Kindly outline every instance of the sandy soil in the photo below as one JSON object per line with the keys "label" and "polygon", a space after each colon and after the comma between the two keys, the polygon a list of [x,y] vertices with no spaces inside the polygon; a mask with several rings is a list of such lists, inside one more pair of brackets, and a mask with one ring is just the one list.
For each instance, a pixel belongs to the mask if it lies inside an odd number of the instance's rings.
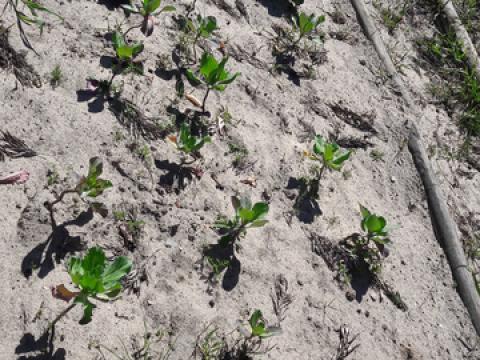
{"label": "sandy soil", "polygon": [[[0,359],[102,359],[98,351],[89,345],[94,340],[122,353],[122,341],[131,353],[141,345],[144,329],[167,331],[168,340],[175,343],[170,359],[188,359],[192,354],[197,336],[212,322],[224,333],[234,329],[238,320],[246,320],[253,309],[261,309],[271,324],[276,322],[270,297],[276,276],[284,275],[294,298],[282,323],[282,334],[268,340],[273,349],[259,359],[332,359],[340,339],[337,331],[344,323],[358,338],[359,347],[349,359],[463,359],[476,357],[466,346],[475,344],[475,332],[456,290],[447,261],[433,233],[423,190],[405,143],[404,122],[411,117],[397,93],[382,74],[382,68],[348,1],[340,2],[307,0],[301,9],[327,15],[324,25],[326,60],[315,66],[315,80],[269,73],[274,62],[268,40],[273,24],[287,26],[281,7],[274,1],[197,0],[196,13],[215,16],[221,29],[216,39],[203,45],[214,48],[223,40],[231,57],[227,67],[243,74],[222,94],[212,94],[207,105],[213,116],[225,106],[233,118],[225,136],[216,135],[202,151],[204,175],[180,191],[168,191],[169,170],[181,160],[176,149],[165,141],[134,137],[107,107],[80,97],[88,77],[107,78],[111,71],[102,66],[106,56],[114,55],[104,34],[125,16],[122,10],[105,2],[44,0],[44,4],[66,18],[63,24],[52,19],[41,37],[30,29],[26,29],[40,57],[29,51],[25,58],[41,80],[41,87],[22,85],[11,67],[0,74],[0,128],[22,139],[39,154],[29,158],[8,158],[0,164],[0,176],[23,169],[30,171],[30,179],[23,185],[0,185],[0,263],[2,335],[0,341]],[[391,234],[390,256],[385,259],[382,277],[398,291],[409,310],[403,312],[375,289],[353,299],[345,295],[352,290],[339,284],[323,259],[312,250],[312,239],[321,236],[334,243],[360,229],[359,202],[382,215],[395,227]],[[144,268],[149,280],[139,283],[139,292],[126,293],[116,302],[98,305],[90,325],[78,325],[82,310],[76,308],[57,325],[52,341],[40,337],[47,325],[66,305],[53,297],[49,288],[61,283],[71,286],[65,263],[69,257],[95,245],[101,246],[109,256],[123,254],[133,259],[138,273]],[[231,195],[248,194],[254,201],[267,200],[270,206],[267,226],[249,231],[237,255],[242,267],[237,283],[210,289],[202,278],[198,265],[204,244],[215,243],[218,236],[210,227],[219,214],[232,216]],[[453,119],[425,94],[430,80],[428,72],[417,65],[415,41],[419,35],[433,32],[429,15],[419,10],[409,14],[392,36],[383,28],[375,8],[369,5],[388,44],[399,53],[407,52],[403,77],[426,115],[419,125],[426,145],[440,149],[457,147],[461,139]],[[148,116],[157,117],[165,124],[171,122],[170,104],[183,111],[193,106],[183,98],[175,104],[175,78],[167,79],[157,69],[157,60],[170,56],[178,40],[178,29],[170,14],[162,14],[153,35],[147,39],[136,29],[130,37],[144,41],[145,76],[123,76],[124,95]],[[135,208],[144,225],[134,251],[126,249],[111,210],[107,218],[86,212],[85,205],[68,197],[55,211],[59,226],[53,231],[44,203],[87,171],[88,160],[95,155],[103,159],[105,176],[115,185],[101,197],[109,209]],[[310,165],[301,152],[310,149],[315,133],[330,137],[366,140],[366,148],[358,148],[341,173],[329,173],[322,182],[318,207],[298,217],[291,215],[296,192],[287,185],[307,173]],[[431,159],[453,215],[462,229],[478,231],[480,220],[480,176],[476,170],[437,151]],[[232,165],[235,156],[228,151],[230,142],[244,146],[249,152],[239,168]],[[57,63],[65,76],[56,88],[49,85],[49,75]],[[24,51],[16,27],[11,28],[9,40],[14,50]],[[145,162],[132,149],[133,142],[152,149]],[[47,185],[48,170],[58,173],[59,184]],[[173,1],[180,14],[191,1]],[[241,181],[250,177],[256,178],[256,188]],[[6,25],[14,20],[9,11],[2,18]],[[375,162],[370,153],[374,150],[384,155]],[[358,126],[357,118],[370,126]],[[201,98],[202,89],[193,93]]]}

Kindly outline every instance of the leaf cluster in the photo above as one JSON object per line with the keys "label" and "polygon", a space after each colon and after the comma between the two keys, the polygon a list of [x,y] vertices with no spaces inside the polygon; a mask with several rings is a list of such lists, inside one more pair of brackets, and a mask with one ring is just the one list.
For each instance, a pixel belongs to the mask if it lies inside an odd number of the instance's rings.
{"label": "leaf cluster", "polygon": [[90,300],[91,297],[100,300],[105,299],[107,300],[116,297],[122,289],[121,279],[129,273],[132,267],[131,261],[127,258],[122,256],[117,258],[112,262],[108,262],[102,249],[98,247],[94,247],[89,249],[87,253],[83,258],[74,257],[69,261],[68,271],[73,283],[80,289],[80,293],[74,298],[74,303],[83,305],[84,314],[79,323],[84,324],[91,322],[94,305]]}
{"label": "leaf cluster", "polygon": [[77,185],[75,190],[81,197],[85,196],[95,198],[103,193],[107,189],[113,187],[111,181],[99,178],[103,171],[103,164],[101,160],[97,157],[90,158],[88,175],[83,177]]}
{"label": "leaf cluster", "polygon": [[178,136],[171,136],[167,138],[174,143],[178,150],[190,155],[197,156],[201,148],[206,144],[211,142],[211,138],[208,136],[198,136],[193,134],[189,125],[185,122],[181,124]]}
{"label": "leaf cluster", "polygon": [[197,72],[191,69],[187,69],[186,74],[187,78],[192,86],[198,86],[202,84],[206,85],[210,89],[220,91],[224,91],[227,85],[231,84],[241,73],[232,74],[225,70],[225,66],[228,60],[228,57],[224,57],[219,63],[211,53],[204,52],[200,60],[200,65]]}
{"label": "leaf cluster", "polygon": [[118,64],[115,65],[114,70],[115,73],[126,73],[131,72],[143,75],[143,65],[139,62],[135,62],[134,60],[144,49],[143,43],[136,43],[128,44],[123,34],[118,31],[114,31],[112,38],[112,44],[115,51]]}
{"label": "leaf cluster", "polygon": [[315,142],[313,146],[313,154],[308,154],[312,160],[316,160],[322,162],[323,166],[331,170],[340,171],[342,167],[344,162],[349,159],[351,153],[350,149],[345,151],[341,149],[339,145],[334,142],[326,142],[322,136],[318,135],[315,138]]}
{"label": "leaf cluster", "polygon": [[219,244],[225,246],[234,242],[240,237],[246,234],[247,229],[251,228],[262,227],[269,221],[263,218],[268,214],[269,208],[268,204],[264,202],[258,202],[253,205],[250,199],[246,196],[239,198],[233,195],[232,200],[232,204],[235,210],[235,215],[232,219],[218,218],[213,227],[225,233],[219,241]]}
{"label": "leaf cluster", "polygon": [[252,314],[248,322],[249,322],[251,335],[253,337],[257,337],[262,339],[270,337],[278,334],[279,328],[275,327],[268,327],[261,311],[256,309]]}

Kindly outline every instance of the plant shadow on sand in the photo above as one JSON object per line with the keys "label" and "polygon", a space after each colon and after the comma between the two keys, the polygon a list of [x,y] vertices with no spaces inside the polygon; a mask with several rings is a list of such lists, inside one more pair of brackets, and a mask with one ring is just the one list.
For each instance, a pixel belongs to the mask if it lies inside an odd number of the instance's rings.
{"label": "plant shadow on sand", "polygon": [[239,277],[241,270],[241,264],[235,254],[234,248],[234,244],[230,244],[225,246],[218,244],[213,244],[208,247],[203,253],[204,257],[210,257],[220,262],[227,261],[228,265],[223,275],[222,282],[222,288],[226,291],[231,291],[235,288],[239,281]]}
{"label": "plant shadow on sand", "polygon": [[298,194],[296,197],[294,205],[294,211],[299,221],[304,223],[309,224],[313,223],[316,217],[322,215],[322,211],[319,205],[317,200],[308,188],[307,182],[303,178],[299,178],[290,177],[286,189],[289,190],[298,190]]}
{"label": "plant shadow on sand", "polygon": [[287,1],[271,0],[259,0],[259,3],[266,7],[268,11],[268,14],[275,17],[282,17],[286,15],[291,14],[294,9],[292,5]]}
{"label": "plant shadow on sand", "polygon": [[89,210],[82,212],[76,219],[57,225],[53,220],[52,225],[52,231],[47,240],[41,243],[31,250],[23,259],[21,269],[24,276],[28,278],[32,275],[34,270],[38,269],[37,275],[41,278],[45,277],[55,268],[55,264],[59,264],[66,256],[67,254],[82,250],[83,246],[79,236],[70,236],[67,226],[74,225],[79,226],[83,226],[93,219],[93,212],[90,207]]}
{"label": "plant shadow on sand", "polygon": [[34,336],[30,333],[24,334],[15,350],[15,354],[20,355],[17,360],[66,360],[66,352],[64,348],[54,349],[53,340],[55,335],[54,326],[50,332],[46,332],[37,339],[36,341]]}

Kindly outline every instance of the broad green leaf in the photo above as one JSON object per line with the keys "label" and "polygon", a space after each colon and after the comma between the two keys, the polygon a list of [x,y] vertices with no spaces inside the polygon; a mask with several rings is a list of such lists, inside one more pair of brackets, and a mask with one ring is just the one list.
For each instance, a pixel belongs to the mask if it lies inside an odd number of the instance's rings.
{"label": "broad green leaf", "polygon": [[151,14],[156,10],[157,10],[161,3],[161,0],[144,0],[143,4],[143,8],[146,14],[147,15]]}
{"label": "broad green leaf", "polygon": [[143,43],[136,43],[138,44],[134,44],[131,46],[132,50],[132,57],[134,57],[136,56],[143,51],[144,47]]}
{"label": "broad green leaf", "polygon": [[117,31],[115,31],[112,36],[112,41],[114,49],[117,51],[117,49],[121,47],[125,47],[126,45],[123,35]]}
{"label": "broad green leaf", "polygon": [[315,138],[315,143],[313,149],[314,153],[318,155],[322,155],[324,153],[325,149],[325,141],[322,136],[318,135]]}
{"label": "broad green leaf", "polygon": [[269,210],[269,208],[268,204],[263,202],[259,202],[254,205],[252,209],[254,214],[254,220],[260,219],[261,218],[267,214]]}
{"label": "broad green leaf", "polygon": [[332,162],[335,164],[341,165],[344,161],[348,160],[351,154],[351,151],[346,151],[334,156],[334,158]]}
{"label": "broad green leaf", "polygon": [[369,216],[368,216],[365,222],[365,225],[369,232],[374,233],[381,231],[385,226],[386,222],[384,218],[383,217],[379,217],[375,215],[371,215]]}
{"label": "broad green leaf", "polygon": [[213,76],[211,75],[217,70],[219,65],[215,57],[207,52],[204,52],[200,61],[200,72],[205,79],[207,83],[207,84],[211,84],[213,85],[210,80]]}
{"label": "broad green leaf", "polygon": [[118,285],[120,280],[129,273],[132,267],[132,263],[131,260],[123,256],[121,256],[116,258],[113,262],[106,267],[102,275],[102,278],[104,285],[106,291],[110,291],[114,287]]}

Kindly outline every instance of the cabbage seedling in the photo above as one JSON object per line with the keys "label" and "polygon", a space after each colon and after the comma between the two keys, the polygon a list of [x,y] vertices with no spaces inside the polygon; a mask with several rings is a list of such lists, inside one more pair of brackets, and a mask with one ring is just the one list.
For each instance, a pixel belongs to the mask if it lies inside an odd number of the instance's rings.
{"label": "cabbage seedling", "polygon": [[[112,37],[112,42],[116,55],[116,59],[118,63],[113,66],[114,74],[133,72],[138,74],[143,75],[143,65],[139,62],[134,61],[135,57],[139,55],[143,51],[144,47],[143,43],[138,43],[128,44],[125,39],[125,35],[120,33],[119,31],[115,31]],[[111,83],[113,79],[109,82]]]}
{"label": "cabbage seedling", "polygon": [[140,27],[143,34],[148,37],[153,33],[154,27],[154,17],[164,12],[171,12],[176,10],[174,6],[170,5],[165,6],[160,9],[161,4],[161,0],[143,0],[141,5],[131,6],[133,5],[122,5],[123,8],[132,13],[139,14],[144,18],[141,24],[130,28],[127,32],[134,28]]}
{"label": "cabbage seedling", "polygon": [[351,152],[350,150],[346,151],[341,150],[338,144],[326,142],[321,136],[317,135],[313,146],[313,152],[304,152],[304,155],[313,160],[319,162],[321,166],[312,168],[313,174],[313,178],[305,177],[301,178],[301,183],[300,192],[295,203],[294,207],[298,208],[303,201],[308,198],[318,199],[318,193],[321,180],[325,170],[326,169],[334,171],[340,171],[342,168],[345,161],[349,159]]}
{"label": "cabbage seedling", "polygon": [[318,26],[325,21],[325,16],[317,16],[313,14],[309,15],[303,12],[292,15],[292,28],[288,30],[281,30],[278,34],[274,48],[274,54],[296,53],[301,49],[299,46],[302,40],[308,37],[312,37],[317,34]]}
{"label": "cabbage seedling", "polygon": [[195,20],[187,18],[184,21],[183,30],[186,34],[186,40],[183,42],[191,43],[194,62],[195,64],[197,61],[197,53],[196,49],[198,41],[203,38],[204,39],[208,39],[214,32],[214,31],[219,29],[216,18],[212,16],[203,17],[199,14]]}
{"label": "cabbage seedling", "polygon": [[232,198],[232,204],[235,210],[235,214],[234,219],[218,218],[213,227],[224,233],[219,242],[220,245],[225,246],[232,244],[241,237],[245,236],[247,229],[251,228],[262,227],[269,221],[264,219],[267,214],[268,214],[269,208],[268,204],[264,202],[259,202],[252,205],[251,200],[247,197],[238,198],[234,196]]}
{"label": "cabbage seedling", "polygon": [[315,142],[313,146],[313,153],[305,153],[310,159],[321,162],[322,166],[317,174],[317,178],[320,180],[322,176],[325,169],[336,171],[340,171],[342,168],[344,162],[350,158],[351,152],[350,150],[345,151],[341,150],[340,146],[333,142],[330,143],[325,141],[322,136],[317,135],[315,138]]}
{"label": "cabbage seedling", "polygon": [[193,158],[193,162],[197,160],[200,156],[199,152],[202,147],[207,143],[211,142],[211,138],[208,136],[197,136],[192,134],[190,126],[186,122],[182,123],[182,124],[178,135],[169,136],[167,139],[171,142],[176,146],[178,150],[182,151],[184,154],[189,155]]}
{"label": "cabbage seedling", "polygon": [[267,338],[278,334],[279,328],[275,327],[267,327],[265,320],[261,311],[257,309],[252,314],[249,320],[250,330],[252,338],[253,337],[263,338]]}
{"label": "cabbage seedling", "polygon": [[205,105],[209,94],[211,90],[222,91],[237,78],[241,74],[238,72],[232,75],[232,74],[225,70],[225,66],[228,60],[228,57],[224,57],[219,63],[214,56],[207,52],[202,55],[200,62],[199,72],[195,73],[190,69],[185,70],[187,78],[192,85],[196,87],[202,84],[206,85],[207,90],[202,103],[202,111],[205,112]]}
{"label": "cabbage seedling", "polygon": [[388,253],[385,248],[386,244],[390,243],[386,226],[387,224],[385,218],[372,213],[366,208],[364,206],[360,206],[362,216],[361,227],[365,234],[351,237],[345,246],[349,257],[356,264],[363,263],[367,265],[370,272],[377,275],[381,269],[381,262],[382,256],[386,256]]}
{"label": "cabbage seedling", "polygon": [[[62,201],[65,195],[72,193],[79,195],[81,199],[88,198],[95,198],[99,196],[107,189],[113,186],[111,181],[100,178],[103,171],[103,164],[97,156],[90,159],[89,166],[89,170],[87,176],[82,177],[74,188],[64,190],[58,195],[54,201],[45,203],[45,206],[49,209],[53,224],[55,224],[53,217],[53,206]],[[103,204],[99,203],[92,203],[91,205],[92,209],[100,212],[100,214],[104,215],[105,211]]]}
{"label": "cabbage seedling", "polygon": [[90,322],[92,318],[93,310],[96,306],[91,300],[97,300],[105,302],[116,299],[122,289],[121,279],[129,273],[132,267],[132,263],[127,257],[121,256],[116,258],[111,262],[107,261],[105,254],[102,249],[98,247],[94,247],[89,249],[86,255],[82,258],[75,257],[71,258],[68,267],[68,272],[72,281],[79,291],[70,291],[63,285],[58,285],[54,291],[54,296],[68,302],[73,300],[73,302],[67,310],[63,312],[50,324],[49,328],[53,327],[55,323],[71,309],[78,304],[83,306],[83,315],[79,324],[86,324]]}

